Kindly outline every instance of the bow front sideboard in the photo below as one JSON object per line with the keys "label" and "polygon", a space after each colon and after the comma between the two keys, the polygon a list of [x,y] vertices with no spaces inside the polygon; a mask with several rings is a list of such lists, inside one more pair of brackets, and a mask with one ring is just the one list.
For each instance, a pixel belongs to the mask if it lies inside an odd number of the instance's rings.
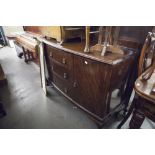
{"label": "bow front sideboard", "polygon": [[105,56],[101,56],[101,53],[93,51],[90,53],[84,53],[84,49],[85,45],[84,42],[65,43],[61,45],[53,42],[45,40],[44,43],[44,50],[46,58],[48,71],[49,71],[49,79],[53,86],[58,90],[66,97],[76,105],[82,109],[90,115],[96,121],[98,125],[102,125],[107,117],[111,113],[111,109],[110,102],[112,93],[115,89],[119,89],[125,85],[130,67],[133,61],[134,51],[124,48],[123,47],[124,53],[123,55],[115,53],[106,52]]}

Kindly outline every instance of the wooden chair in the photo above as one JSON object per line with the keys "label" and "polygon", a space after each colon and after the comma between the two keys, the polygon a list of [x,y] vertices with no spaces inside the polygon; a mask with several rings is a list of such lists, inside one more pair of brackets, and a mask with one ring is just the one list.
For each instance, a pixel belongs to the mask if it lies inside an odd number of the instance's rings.
{"label": "wooden chair", "polygon": [[103,28],[104,27],[100,26],[98,31],[91,31],[91,26],[86,26],[85,29],[85,39],[86,39],[85,43],[85,47],[84,51],[85,53],[89,53],[90,51],[90,41],[91,43],[90,38],[91,34],[94,34],[97,33],[95,34],[99,33],[99,37],[98,42],[101,43],[102,39],[102,34]]}
{"label": "wooden chair", "polygon": [[154,73],[155,67],[155,34],[150,32],[149,32],[147,36],[143,47],[141,53],[139,61],[138,72],[138,79],[136,80],[134,89],[135,91],[135,95],[132,103],[129,109],[127,114],[123,120],[119,125],[118,128],[121,128],[122,126],[127,120],[132,113],[133,111],[133,115],[129,124],[129,127],[132,128],[140,128],[146,116],[147,117],[154,121],[155,121],[155,76],[155,71]]}
{"label": "wooden chair", "polygon": [[113,53],[124,54],[123,50],[121,50],[121,48],[117,46],[117,40],[119,35],[119,31],[120,27],[116,27],[114,30],[114,27],[110,26],[106,26],[106,27],[101,26],[99,27],[99,31],[96,32],[99,33],[98,38],[98,43],[93,46],[90,47],[90,34],[95,33],[90,31],[90,26],[86,26],[86,42],[84,52],[94,52],[96,51],[101,52],[101,56],[105,56],[105,53],[108,51]]}

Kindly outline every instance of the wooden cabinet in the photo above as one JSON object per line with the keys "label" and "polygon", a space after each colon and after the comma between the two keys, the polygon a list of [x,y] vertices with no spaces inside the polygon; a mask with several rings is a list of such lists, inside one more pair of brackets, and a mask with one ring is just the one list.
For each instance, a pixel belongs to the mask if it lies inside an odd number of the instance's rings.
{"label": "wooden cabinet", "polygon": [[24,30],[28,32],[31,32],[39,34],[43,36],[47,36],[45,37],[56,39],[57,42],[63,42],[68,40],[69,39],[78,38],[82,38],[80,39],[84,38],[85,34],[85,30],[84,26],[24,26]]}
{"label": "wooden cabinet", "polygon": [[69,46],[58,46],[55,44],[45,44],[45,52],[47,52],[47,60],[49,68],[51,68],[50,73],[51,78],[54,86],[75,104],[88,113],[94,118],[97,122],[102,124],[104,122],[105,118],[110,112],[110,103],[111,95],[112,91],[116,89],[121,87],[126,81],[126,77],[130,64],[132,63],[133,53],[134,52],[125,50],[125,55],[109,54],[109,53],[104,57],[100,57],[100,53],[84,54],[80,48],[73,50],[73,48],[68,49]]}
{"label": "wooden cabinet", "polygon": [[[103,106],[105,106],[104,102],[105,98],[106,98],[105,93],[108,83],[106,83],[105,79],[109,77],[106,76],[109,76],[107,72],[107,68],[108,66],[96,61],[79,56],[74,56],[74,73],[75,93],[74,100],[85,108],[90,112],[97,116],[103,117],[103,116],[105,113],[106,108]],[[111,70],[111,68],[109,71],[110,74]]]}

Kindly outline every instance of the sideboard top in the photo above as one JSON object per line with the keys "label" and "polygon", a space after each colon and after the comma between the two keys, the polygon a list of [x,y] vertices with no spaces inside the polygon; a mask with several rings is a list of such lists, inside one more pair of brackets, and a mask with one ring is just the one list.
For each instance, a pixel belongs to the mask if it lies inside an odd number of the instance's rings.
{"label": "sideboard top", "polygon": [[101,52],[93,51],[89,53],[85,53],[84,51],[85,45],[85,41],[79,42],[69,42],[61,44],[56,42],[53,38],[53,40],[48,40],[44,38],[33,33],[30,34],[32,35],[38,39],[40,41],[55,48],[66,51],[66,52],[73,53],[73,54],[88,58],[111,65],[115,65],[121,62],[122,62],[130,57],[134,54],[134,51],[131,49],[123,47],[122,48],[124,51],[124,55],[115,53],[107,52],[106,52],[105,56],[101,56]]}
{"label": "sideboard top", "polygon": [[46,39],[42,39],[42,40],[44,43],[49,45],[55,48],[66,51],[66,52],[73,53],[73,54],[88,58],[98,61],[103,62],[108,64],[113,65],[117,64],[125,60],[126,59],[127,59],[134,53],[131,49],[123,48],[124,52],[124,55],[118,54],[116,53],[106,52],[105,56],[101,56],[101,52],[93,51],[89,53],[84,53],[85,43],[86,42],[79,42],[65,43],[61,44],[61,45],[55,42],[50,40],[50,41]]}

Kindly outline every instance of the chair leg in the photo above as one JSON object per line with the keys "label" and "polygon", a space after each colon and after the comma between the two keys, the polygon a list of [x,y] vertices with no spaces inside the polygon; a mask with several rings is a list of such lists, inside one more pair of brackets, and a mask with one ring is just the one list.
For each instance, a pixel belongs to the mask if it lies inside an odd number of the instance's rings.
{"label": "chair leg", "polygon": [[31,60],[34,60],[34,56],[32,52],[31,53]]}
{"label": "chair leg", "polygon": [[124,92],[124,85],[122,85],[119,90],[117,95],[118,97],[122,97],[122,96]]}
{"label": "chair leg", "polygon": [[28,51],[27,54],[28,52],[28,61],[31,61],[32,60],[32,56],[31,52]]}
{"label": "chair leg", "polygon": [[24,58],[26,63],[28,62],[27,58],[27,54],[25,48],[23,47],[22,46]]}
{"label": "chair leg", "polygon": [[118,126],[117,129],[120,129],[128,119],[132,113],[134,108],[135,108],[135,103],[136,105],[137,99],[135,97],[134,99],[128,111],[128,112],[122,121]]}
{"label": "chair leg", "polygon": [[140,109],[135,109],[133,113],[133,115],[130,121],[129,126],[130,129],[139,129],[141,126],[145,118],[145,116],[142,111],[138,110]]}

